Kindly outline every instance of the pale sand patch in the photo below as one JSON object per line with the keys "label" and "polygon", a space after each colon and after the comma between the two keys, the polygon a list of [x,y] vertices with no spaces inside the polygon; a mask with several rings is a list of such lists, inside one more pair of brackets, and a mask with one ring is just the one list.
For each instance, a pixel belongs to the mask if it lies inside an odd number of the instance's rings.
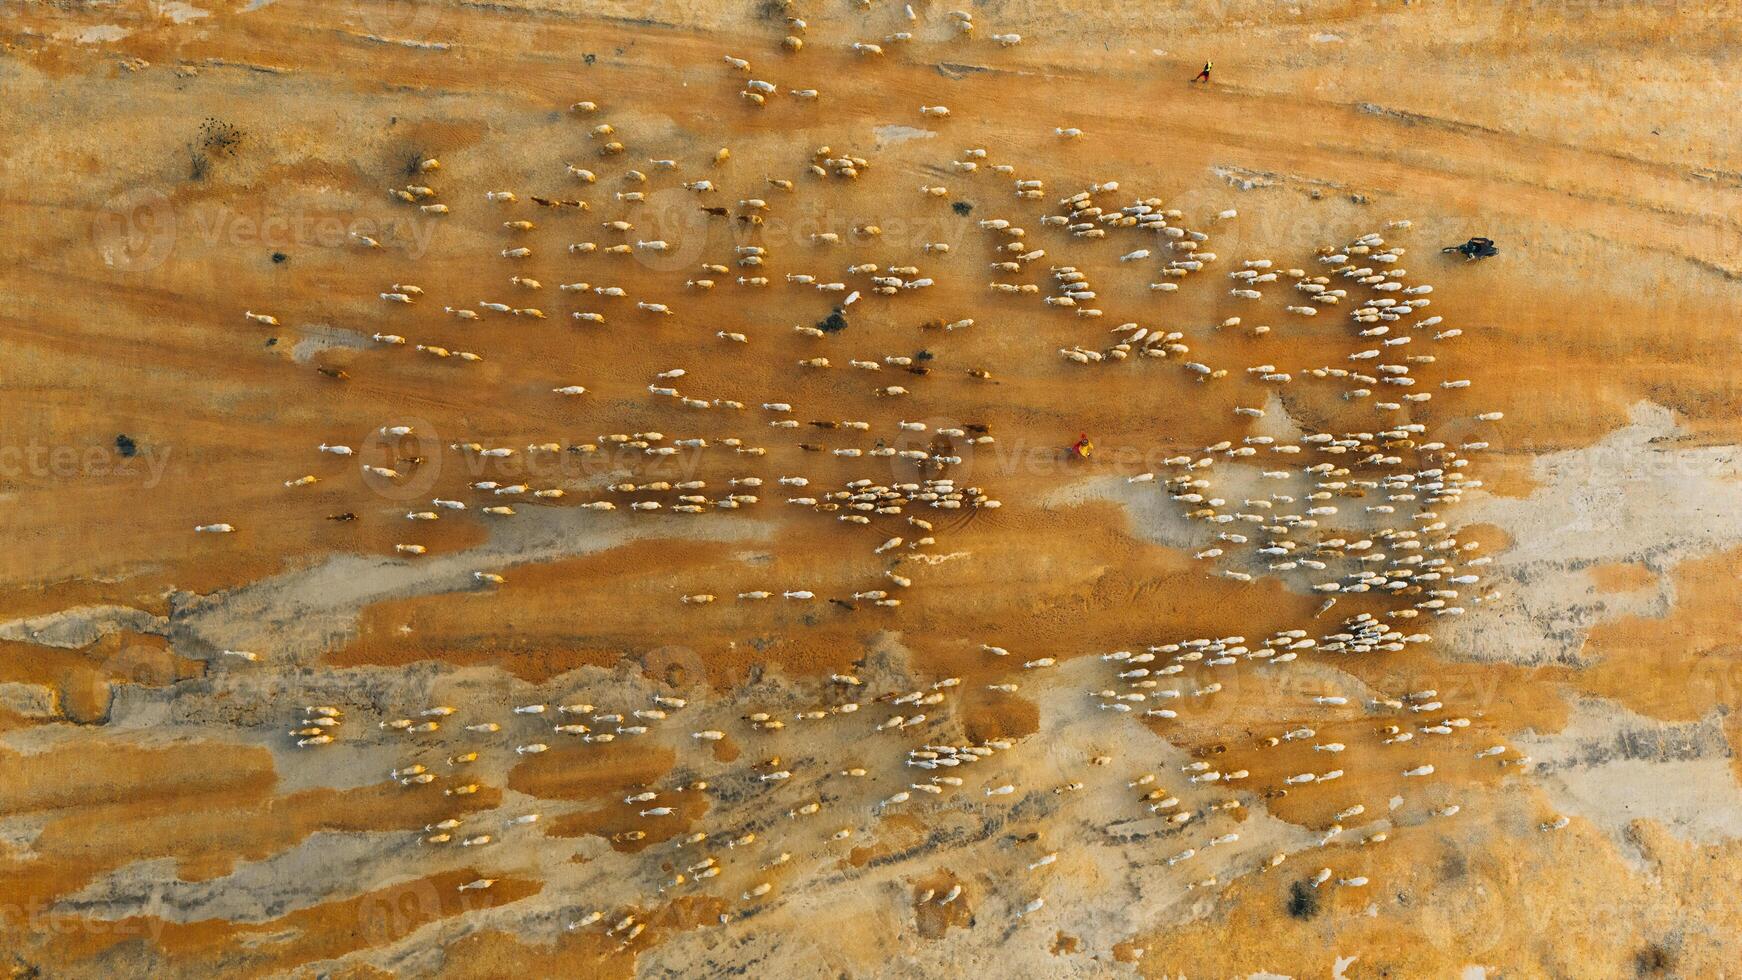
{"label": "pale sand patch", "polygon": [[1611,835],[1623,854],[1638,854],[1626,835],[1629,823],[1639,819],[1655,820],[1681,839],[1708,845],[1742,837],[1742,787],[1736,785],[1720,714],[1689,724],[1662,723],[1634,713],[1613,701],[1579,700],[1565,729],[1553,734],[1529,734],[1517,739],[1519,750],[1534,757],[1537,780],[1562,812],[1591,820]]}

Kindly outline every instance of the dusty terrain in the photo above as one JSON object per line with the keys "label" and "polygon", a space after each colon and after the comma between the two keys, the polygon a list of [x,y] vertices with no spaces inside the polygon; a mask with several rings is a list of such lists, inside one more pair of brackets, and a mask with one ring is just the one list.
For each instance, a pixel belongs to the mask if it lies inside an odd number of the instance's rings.
{"label": "dusty terrain", "polygon": [[[0,525],[12,544],[0,561],[0,966],[18,976],[1097,976],[1498,977],[1723,976],[1742,960],[1742,724],[1736,716],[1742,539],[1742,380],[1733,340],[1742,303],[1742,21],[1734,4],[974,3],[970,37],[943,4],[847,3],[145,1],[4,6],[0,352]],[[1478,580],[1425,608],[1427,583],[1326,597],[1362,560],[1341,544],[1413,528]],[[1380,234],[1442,322],[1361,337],[1348,312],[1375,293],[1320,258]],[[1317,463],[1353,469],[1304,541],[1329,572],[1255,554],[1259,523],[1213,524],[1275,490],[1300,513]],[[1108,212],[1150,198],[1217,257],[1169,281],[1170,237],[1124,227],[1092,240],[1040,219],[1106,181],[1091,200]],[[788,498],[942,478],[971,489],[955,511],[916,498],[862,527]],[[1413,356],[1414,389],[1309,375],[1367,348]],[[1455,470],[1473,484],[1435,509],[1355,482]],[[1357,651],[1323,648],[1352,615],[1430,637]],[[1302,270],[1241,299],[1227,275],[1253,259]],[[1354,295],[1307,318],[1292,282],[1321,274]],[[1067,264],[1096,284],[1093,302],[1045,306]],[[1471,264],[1438,251],[1475,234],[1500,242],[1500,256]],[[1317,432],[1350,437],[1347,454],[1270,452]],[[933,771],[903,764],[941,744],[987,755]],[[1144,689],[1119,650],[1181,668]],[[888,297],[857,264],[915,268]],[[1145,357],[1128,321],[1190,348]],[[844,330],[804,335],[852,291]],[[741,94],[751,79],[776,83],[760,107]]]}

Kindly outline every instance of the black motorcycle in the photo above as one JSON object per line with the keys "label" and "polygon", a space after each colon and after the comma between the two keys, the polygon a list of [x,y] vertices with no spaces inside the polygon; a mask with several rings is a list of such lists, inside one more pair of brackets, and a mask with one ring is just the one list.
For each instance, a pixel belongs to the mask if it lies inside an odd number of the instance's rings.
{"label": "black motorcycle", "polygon": [[1498,254],[1498,250],[1493,241],[1484,237],[1473,237],[1463,244],[1442,248],[1443,253],[1456,253],[1464,255],[1467,261],[1472,261],[1479,258],[1491,257]]}

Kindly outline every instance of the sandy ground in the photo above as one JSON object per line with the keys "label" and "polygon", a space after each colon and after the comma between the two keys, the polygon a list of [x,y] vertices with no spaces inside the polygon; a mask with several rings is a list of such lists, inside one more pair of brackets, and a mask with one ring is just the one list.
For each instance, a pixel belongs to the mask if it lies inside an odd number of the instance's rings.
{"label": "sandy ground", "polygon": [[[0,55],[5,411],[0,422],[0,861],[0,964],[17,976],[756,975],[779,976],[1719,976],[1742,960],[1737,559],[1742,555],[1742,382],[1732,337],[1742,300],[1742,87],[1734,4],[973,3],[974,37],[957,37],[947,5],[815,4],[150,2],[8,6]],[[1437,517],[1493,561],[1464,616],[1424,617],[1434,640],[1385,652],[1185,665],[1177,720],[1096,710],[1117,666],[1095,655],[1202,638],[1326,632],[1385,601],[1353,594],[1326,613],[1304,570],[1272,573],[1250,556],[1196,561],[1218,532],[1138,475],[1227,439],[1375,430],[1409,418],[1449,445],[1485,441],[1466,472],[1483,483]],[[1258,301],[1230,296],[1224,273],[1255,257],[1319,272],[1318,249],[1385,233],[1456,339],[1414,332],[1431,400],[1388,415],[1300,372],[1355,350],[1343,316],[1289,315],[1286,279]],[[1079,240],[1038,220],[1090,183],[1117,180],[1107,208],[1154,196],[1219,254],[1171,294],[1148,289],[1160,260],[1120,262],[1132,239]],[[882,446],[961,456],[947,474],[1003,506],[932,512],[931,544],[896,516],[859,528],[785,498],[923,478],[899,459],[831,454]],[[1066,263],[1095,281],[1102,320],[986,289],[987,279],[1041,284]],[[1124,321],[1182,334],[1191,354],[1077,365],[1055,351],[1109,348]],[[999,745],[932,795],[903,760],[910,747]],[[549,732],[553,723],[653,707],[655,695],[686,703],[606,744]],[[710,501],[752,476],[757,503],[674,514],[680,490],[608,488],[701,480]],[[1046,256],[1004,277],[990,218],[1010,218]],[[893,696],[949,679],[926,722],[884,731]],[[611,448],[604,435],[655,432],[712,443],[668,458]],[[863,290],[839,334],[801,336],[840,302],[788,273]],[[857,263],[914,267],[935,285],[879,297]],[[1264,457],[1214,466],[1231,499],[1265,491]],[[480,481],[564,490],[492,517]],[[306,704],[341,709],[332,745],[296,747]],[[1379,729],[1456,716],[1468,726],[1387,746]],[[1437,248],[1480,233],[1501,243],[1499,257],[1467,265]],[[821,147],[866,161],[857,180],[808,172]],[[1342,782],[1290,787],[1283,777],[1332,767],[1311,745],[1334,741]],[[1391,526],[1350,497],[1338,519],[1350,538]],[[483,300],[546,313],[461,320],[441,312]],[[378,727],[438,705],[457,709],[429,733]],[[649,393],[649,382],[747,407],[695,409]],[[1424,688],[1446,706],[1430,720],[1384,704]],[[926,375],[846,366],[925,352]],[[791,402],[799,429],[769,428],[762,402]],[[751,77],[778,85],[760,109],[738,94]],[[607,246],[654,238],[673,249],[613,256]],[[782,50],[788,15],[805,19],[803,50]],[[1190,783],[1194,761],[1247,781]],[[470,506],[408,523],[434,497]],[[1264,363],[1297,376],[1279,387],[1244,369]],[[404,787],[388,776],[415,764],[437,778]],[[1171,792],[1183,825],[1138,797]],[[1014,177],[1044,182],[1041,200],[1012,197]],[[1097,442],[1092,460],[1063,457],[1080,432]],[[1266,749],[1262,740],[1304,726],[1316,736]],[[748,244],[768,250],[761,269],[734,264]],[[1184,359],[1230,370],[1199,384]],[[621,286],[620,300],[556,286]],[[492,459],[454,445],[515,448]]]}

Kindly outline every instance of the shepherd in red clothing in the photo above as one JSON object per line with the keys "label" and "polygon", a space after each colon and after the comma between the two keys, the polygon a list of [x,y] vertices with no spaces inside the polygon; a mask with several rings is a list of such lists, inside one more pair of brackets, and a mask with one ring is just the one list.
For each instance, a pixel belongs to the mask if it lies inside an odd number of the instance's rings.
{"label": "shepherd in red clothing", "polygon": [[1201,81],[1207,83],[1210,79],[1211,72],[1213,67],[1213,62],[1207,60],[1202,69],[1192,81],[1197,82]]}
{"label": "shepherd in red clothing", "polygon": [[1093,444],[1085,434],[1080,434],[1079,440],[1071,446],[1070,451],[1073,457],[1079,459],[1087,459],[1093,454]]}

